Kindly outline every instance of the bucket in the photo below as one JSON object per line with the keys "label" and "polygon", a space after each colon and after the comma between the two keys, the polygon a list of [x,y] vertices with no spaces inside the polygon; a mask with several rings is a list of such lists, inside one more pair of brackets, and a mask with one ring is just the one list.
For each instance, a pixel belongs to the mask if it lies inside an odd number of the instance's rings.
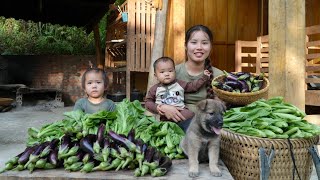
{"label": "bucket", "polygon": [[128,13],[127,12],[123,12],[121,13],[122,17],[122,21],[124,22],[127,22],[128,20]]}

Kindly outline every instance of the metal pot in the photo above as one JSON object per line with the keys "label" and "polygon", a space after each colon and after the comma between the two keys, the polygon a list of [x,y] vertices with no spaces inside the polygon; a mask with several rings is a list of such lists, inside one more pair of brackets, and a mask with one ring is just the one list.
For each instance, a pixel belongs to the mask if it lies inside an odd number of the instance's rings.
{"label": "metal pot", "polygon": [[139,101],[143,101],[143,93],[141,92],[137,89],[133,89],[131,92],[130,97],[130,101],[138,100]]}
{"label": "metal pot", "polygon": [[125,93],[119,92],[118,92],[111,94],[107,94],[107,98],[115,102],[121,102],[125,97],[126,99],[126,97]]}

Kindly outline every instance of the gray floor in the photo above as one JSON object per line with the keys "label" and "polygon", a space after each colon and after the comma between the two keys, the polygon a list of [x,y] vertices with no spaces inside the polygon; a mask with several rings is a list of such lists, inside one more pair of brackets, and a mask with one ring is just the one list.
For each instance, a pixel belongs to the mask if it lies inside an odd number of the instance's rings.
{"label": "gray floor", "polygon": [[[27,136],[27,129],[30,127],[36,127],[38,128],[46,124],[63,119],[63,112],[71,111],[73,107],[59,108],[48,110],[41,110],[30,107],[4,113],[0,113],[0,169],[3,168],[4,163],[24,150]],[[52,179],[56,178],[61,179],[79,178],[88,179],[136,179],[133,175],[133,171],[125,171],[115,172],[111,171],[105,172],[94,172],[86,174],[78,172],[70,173],[62,169],[56,169],[54,170],[41,170],[35,171],[31,174],[27,171],[16,172],[14,171],[10,171],[0,174],[0,179]],[[187,160],[175,160],[171,169],[166,176],[152,179],[189,179],[187,172]],[[231,180],[233,179],[228,170],[222,162],[218,163],[223,173],[223,177],[214,177],[210,175],[208,164],[200,164],[200,175],[198,179],[204,180],[209,179]],[[150,179],[150,176],[146,176],[145,179]]]}
{"label": "gray floor", "polygon": [[[43,110],[29,107],[4,113],[0,113],[0,169],[2,169],[5,162],[9,160],[12,157],[23,151],[25,147],[25,141],[27,137],[27,129],[30,127],[40,127],[48,123],[63,119],[63,112],[71,111],[72,107],[49,109]],[[63,179],[64,176],[67,179],[80,177],[87,179],[135,179],[132,171],[113,172],[111,171],[107,173],[103,172],[96,172],[85,174],[77,172],[75,173],[70,173],[62,169],[57,169],[59,170],[36,171],[30,175],[28,171],[16,172],[10,171],[0,174],[0,179],[23,179],[27,178],[32,179],[54,179],[54,177],[61,177],[58,179]],[[152,178],[155,179],[190,179],[187,174],[187,160],[175,160],[172,168],[166,176],[158,178]],[[200,169],[200,177],[196,179],[213,179],[232,180],[232,177],[222,162],[219,163],[219,164],[224,176],[218,178],[212,177],[209,172],[208,164],[201,164]],[[315,169],[312,174],[311,180],[318,180]],[[147,176],[146,179],[150,179],[150,176]]]}

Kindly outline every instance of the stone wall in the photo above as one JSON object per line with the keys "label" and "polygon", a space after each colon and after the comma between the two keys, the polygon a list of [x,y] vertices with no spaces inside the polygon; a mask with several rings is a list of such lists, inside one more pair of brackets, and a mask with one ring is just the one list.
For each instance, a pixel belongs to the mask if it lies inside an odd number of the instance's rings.
{"label": "stone wall", "polygon": [[8,78],[7,83],[12,84],[24,84],[30,87],[41,88],[52,88],[61,89],[63,92],[63,100],[66,105],[73,105],[76,100],[81,97],[85,95],[81,87],[81,76],[88,66],[88,61],[95,62],[95,56],[66,56],[62,55],[60,56],[2,56],[2,58],[6,59],[8,63]]}

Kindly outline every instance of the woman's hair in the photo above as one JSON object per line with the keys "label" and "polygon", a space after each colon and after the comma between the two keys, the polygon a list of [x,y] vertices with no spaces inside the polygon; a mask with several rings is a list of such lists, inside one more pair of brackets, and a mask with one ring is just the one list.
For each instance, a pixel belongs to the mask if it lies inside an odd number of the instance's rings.
{"label": "woman's hair", "polygon": [[[211,45],[213,45],[213,34],[209,28],[203,25],[196,25],[188,29],[187,33],[186,31],[185,42],[185,47],[187,47],[187,44],[194,32],[201,31],[207,34],[209,38]],[[210,78],[207,82],[206,84],[207,94],[207,98],[211,98],[211,100],[215,96],[211,86],[211,82],[213,78],[213,69],[211,63],[210,57],[205,58],[204,69],[206,69],[211,73]]]}
{"label": "woman's hair", "polygon": [[172,59],[169,57],[161,57],[157,59],[153,64],[154,72],[156,72],[156,69],[159,62],[171,62],[173,64],[173,68],[175,68],[175,64],[173,60],[174,59]]}
{"label": "woman's hair", "polygon": [[106,72],[102,69],[96,67],[92,67],[88,69],[87,69],[82,76],[81,82],[83,90],[84,88],[85,90],[85,85],[86,75],[91,72],[97,73],[101,73],[102,74],[102,78],[104,83],[104,87],[107,87],[108,83],[109,83]]}

